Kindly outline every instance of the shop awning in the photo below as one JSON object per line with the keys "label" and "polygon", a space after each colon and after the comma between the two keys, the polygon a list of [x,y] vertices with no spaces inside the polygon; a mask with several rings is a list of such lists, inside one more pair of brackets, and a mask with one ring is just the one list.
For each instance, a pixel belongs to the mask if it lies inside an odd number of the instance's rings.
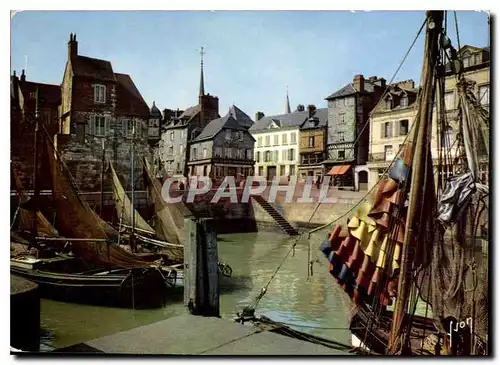
{"label": "shop awning", "polygon": [[338,165],[340,166],[335,166],[326,174],[329,175],[342,175],[344,174],[350,169],[351,165]]}

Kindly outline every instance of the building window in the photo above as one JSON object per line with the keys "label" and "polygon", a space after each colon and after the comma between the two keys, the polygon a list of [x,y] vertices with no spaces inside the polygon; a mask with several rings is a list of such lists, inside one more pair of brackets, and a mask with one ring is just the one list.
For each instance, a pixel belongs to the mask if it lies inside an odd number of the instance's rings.
{"label": "building window", "polygon": [[257,163],[260,162],[260,153],[258,150],[255,154],[255,159]]}
{"label": "building window", "polygon": [[106,123],[106,118],[103,116],[92,116],[90,119],[90,129],[89,134],[96,136],[103,137],[105,136],[109,128],[108,123]]}
{"label": "building window", "polygon": [[222,147],[218,146],[220,147],[216,147],[215,150],[215,157],[221,157],[222,155]]}
{"label": "building window", "polygon": [[231,138],[231,130],[227,129],[225,131],[225,138],[226,140],[230,140]]}
{"label": "building window", "polygon": [[285,133],[283,134],[282,135],[282,143],[283,145],[287,145],[288,144],[287,139],[287,134]]}
{"label": "building window", "polygon": [[482,54],[478,53],[476,54],[475,55],[475,64],[477,65],[481,63],[481,55]]}
{"label": "building window", "polygon": [[393,157],[393,152],[392,145],[387,145],[385,146],[384,147],[384,156],[386,160]]}
{"label": "building window", "polygon": [[262,146],[262,136],[259,136],[257,140],[257,146],[260,147]]}
{"label": "building window", "polygon": [[405,96],[401,98],[400,102],[400,106],[403,107],[407,107],[408,105],[408,98]]}
{"label": "building window", "polygon": [[170,146],[169,149],[169,155],[172,156],[173,154],[173,146]]}
{"label": "building window", "polygon": [[198,149],[194,148],[192,150],[192,156],[191,160],[196,160],[197,158],[197,150]]}
{"label": "building window", "polygon": [[264,162],[269,162],[270,160],[270,151],[265,151]]}
{"label": "building window", "polygon": [[408,134],[408,120],[401,120],[399,123],[399,134],[400,136],[404,136]]}
{"label": "building window", "polygon": [[296,143],[296,132],[292,132],[291,135],[291,143],[294,144]]}
{"label": "building window", "polygon": [[246,158],[247,160],[251,160],[253,155],[253,150],[251,149],[246,149]]}
{"label": "building window", "polygon": [[94,93],[94,102],[99,103],[105,103],[106,101],[106,89],[105,85],[93,85]]}
{"label": "building window", "polygon": [[127,137],[132,137],[134,132],[136,132],[134,126],[135,128],[135,124],[133,119],[124,119],[123,122],[123,127],[124,135]]}
{"label": "building window", "polygon": [[383,134],[384,138],[387,138],[392,137],[391,123],[389,122],[385,122],[383,125]]}
{"label": "building window", "polygon": [[341,124],[345,124],[345,120],[344,115],[343,113],[339,115],[339,123]]}
{"label": "building window", "polygon": [[207,157],[207,149],[205,148],[203,148],[203,158],[206,159]]}
{"label": "building window", "polygon": [[225,150],[225,154],[226,156],[224,157],[228,158],[232,158],[232,148],[228,147],[226,147]]}
{"label": "building window", "polygon": [[238,139],[239,141],[243,141],[243,133],[242,131],[238,131]]}
{"label": "building window", "polygon": [[274,146],[278,146],[279,144],[279,135],[274,135]]}
{"label": "building window", "polygon": [[262,166],[260,166],[258,170],[258,175],[263,176],[264,176],[264,167]]}
{"label": "building window", "polygon": [[174,132],[170,132],[170,141],[174,141]]}
{"label": "building window", "polygon": [[451,110],[455,109],[455,107],[454,92],[452,91],[444,93],[445,105],[446,110]]}
{"label": "building window", "polygon": [[274,162],[278,162],[279,160],[279,151],[277,150],[275,151],[274,152]]}
{"label": "building window", "polygon": [[345,150],[338,150],[338,159],[343,160],[345,159]]}
{"label": "building window", "polygon": [[287,159],[287,150],[282,150],[282,161],[286,161]]}
{"label": "building window", "polygon": [[452,127],[448,125],[442,133],[441,143],[441,147],[443,148],[450,147],[452,146],[453,134],[453,129]]}
{"label": "building window", "polygon": [[386,110],[391,110],[392,108],[392,100],[389,98],[385,100],[385,106]]}
{"label": "building window", "polygon": [[481,105],[489,105],[489,85],[483,85],[478,87],[478,98]]}
{"label": "building window", "polygon": [[339,142],[343,142],[345,140],[344,137],[344,132],[337,132],[338,140]]}
{"label": "building window", "polygon": [[286,166],[284,165],[280,165],[280,173],[279,171],[280,176],[285,176],[286,170]]}
{"label": "building window", "polygon": [[265,146],[270,146],[270,136],[266,136],[265,139]]}
{"label": "building window", "polygon": [[470,66],[470,57],[465,57],[464,56],[463,61],[464,68],[466,68]]}
{"label": "building window", "polygon": [[289,175],[291,176],[295,176],[296,172],[295,174],[295,167],[294,165],[290,165],[289,170]]}
{"label": "building window", "polygon": [[310,136],[309,139],[309,146],[307,147],[314,147],[315,143],[315,141],[314,136]]}
{"label": "building window", "polygon": [[295,159],[295,149],[289,149],[288,152],[288,161],[294,161]]}
{"label": "building window", "polygon": [[183,145],[179,145],[179,154],[182,155],[183,151]]}
{"label": "building window", "polygon": [[192,131],[191,134],[191,139],[195,139],[197,134],[197,130],[196,129]]}

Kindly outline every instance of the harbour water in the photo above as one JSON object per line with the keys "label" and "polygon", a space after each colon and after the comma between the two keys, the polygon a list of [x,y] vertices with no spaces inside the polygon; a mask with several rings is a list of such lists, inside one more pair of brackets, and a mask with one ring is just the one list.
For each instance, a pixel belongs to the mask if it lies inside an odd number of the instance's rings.
{"label": "harbour water", "polygon": [[[303,236],[284,262],[282,261],[298,238],[284,236],[283,234],[263,231],[256,233],[218,235],[218,246],[219,260],[230,265],[233,270],[232,278],[223,282],[221,286],[220,307],[221,317],[231,320],[246,306],[251,303],[272,276],[279,265],[284,263],[256,308],[256,315],[264,315],[274,320],[291,324],[293,328],[305,332],[311,333],[346,344],[350,344],[348,326],[349,300],[347,296],[328,273],[328,263],[319,250],[319,236],[313,237],[310,242]],[[64,347],[155,322],[185,313],[182,290],[172,296],[164,308],[149,310],[138,310],[79,305],[42,299],[41,305],[42,347],[46,349]],[[313,265],[313,275],[308,277],[308,262],[310,255],[319,261]]]}

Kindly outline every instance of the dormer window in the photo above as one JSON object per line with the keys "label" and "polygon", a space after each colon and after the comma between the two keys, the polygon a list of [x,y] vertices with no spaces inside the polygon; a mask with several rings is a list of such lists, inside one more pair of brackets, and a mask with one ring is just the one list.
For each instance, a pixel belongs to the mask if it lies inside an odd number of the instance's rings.
{"label": "dormer window", "polygon": [[106,86],[104,85],[93,85],[94,95],[94,102],[99,103],[105,103],[106,101]]}
{"label": "dormer window", "polygon": [[392,99],[389,98],[385,100],[385,106],[386,110],[391,110],[392,108]]}
{"label": "dormer window", "polygon": [[408,100],[407,96],[403,96],[400,101],[400,106],[403,107],[407,107],[408,105]]}

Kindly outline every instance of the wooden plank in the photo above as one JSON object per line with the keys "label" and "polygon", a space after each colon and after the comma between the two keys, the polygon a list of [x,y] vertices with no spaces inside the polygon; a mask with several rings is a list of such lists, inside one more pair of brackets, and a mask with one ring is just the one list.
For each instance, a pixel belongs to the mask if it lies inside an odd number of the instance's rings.
{"label": "wooden plank", "polygon": [[184,305],[191,309],[194,305],[196,297],[196,286],[197,248],[196,249],[197,235],[196,233],[197,229],[196,223],[193,217],[188,217],[184,219],[184,232],[186,239],[184,247]]}
{"label": "wooden plank", "polygon": [[217,243],[215,225],[214,219],[210,218],[204,218],[200,220],[200,224],[204,233],[202,249],[203,249],[204,265],[205,268],[203,276],[207,278],[206,282],[205,291],[204,315],[220,316],[219,305],[219,286],[218,263]]}

